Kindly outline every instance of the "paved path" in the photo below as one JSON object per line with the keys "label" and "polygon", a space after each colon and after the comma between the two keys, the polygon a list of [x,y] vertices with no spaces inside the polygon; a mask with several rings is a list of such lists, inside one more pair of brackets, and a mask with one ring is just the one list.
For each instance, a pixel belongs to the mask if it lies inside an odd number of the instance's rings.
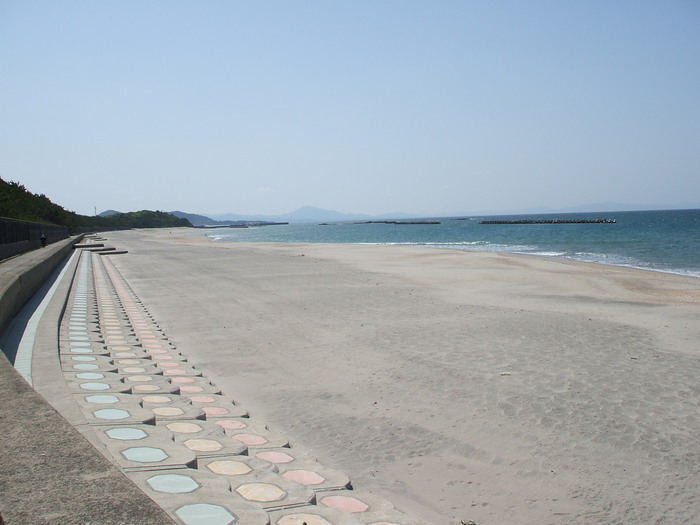
{"label": "paved path", "polygon": [[[0,524],[9,525],[71,524],[118,525],[163,525],[175,522],[151,500],[103,455],[99,453],[81,433],[47,402],[45,397],[32,388],[0,351],[0,446],[2,461],[0,472]],[[34,360],[37,372],[45,387],[47,374],[60,389],[58,396],[49,396],[54,403],[60,398],[74,405],[67,393],[64,380],[54,381],[60,373],[56,344],[58,333],[57,320],[64,304],[69,281],[62,288],[63,300],[53,301],[43,314],[54,322],[40,323],[33,335],[36,348],[51,349],[37,354],[49,353],[52,365],[40,366],[40,354]],[[31,267],[52,256],[55,246],[3,261],[0,270],[0,306],[6,319],[13,316],[18,287],[11,283],[19,278],[24,282],[33,280],[25,273]],[[7,336],[14,336],[8,328],[3,335],[3,349],[9,349]]]}
{"label": "paved path", "polygon": [[110,260],[119,250],[96,252],[80,248],[74,274],[63,277],[72,281],[59,329],[60,382],[49,368],[56,357],[35,355],[33,361],[45,363],[33,377],[37,391],[51,395],[53,405],[100,450],[177,522],[194,525],[239,524],[320,525],[418,525],[418,521],[396,511],[390,503],[371,494],[352,490],[348,477],[319,464],[303,449],[290,445],[284,437],[269,432],[264,422],[256,419],[187,362],[186,349],[175,348]]}

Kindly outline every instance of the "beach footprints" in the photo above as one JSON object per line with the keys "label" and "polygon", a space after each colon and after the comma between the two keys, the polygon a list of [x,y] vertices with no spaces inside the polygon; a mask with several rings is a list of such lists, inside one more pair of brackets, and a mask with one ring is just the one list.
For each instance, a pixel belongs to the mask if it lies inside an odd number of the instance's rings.
{"label": "beach footprints", "polygon": [[221,523],[297,525],[412,524],[421,523],[400,513],[388,502],[369,493],[356,492],[345,474],[323,467],[302,447],[292,447],[284,437],[271,431],[209,381],[169,340],[109,259],[83,249],[61,324],[59,346],[61,366],[66,384],[86,421],[115,463],[177,522],[192,525]]}

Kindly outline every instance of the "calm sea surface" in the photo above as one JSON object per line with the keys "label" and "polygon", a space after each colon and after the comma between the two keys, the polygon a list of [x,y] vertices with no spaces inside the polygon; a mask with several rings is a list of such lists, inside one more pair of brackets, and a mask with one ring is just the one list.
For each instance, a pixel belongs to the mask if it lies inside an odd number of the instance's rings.
{"label": "calm sea surface", "polygon": [[[322,224],[316,223],[304,223],[235,229],[209,229],[206,234],[221,242],[295,242],[393,244],[413,245],[464,250],[509,252],[632,267],[700,277],[700,210],[673,210],[668,211],[613,212],[568,214],[453,217],[434,218],[441,224],[423,224],[405,225],[346,222]],[[609,218],[617,220],[615,224],[535,224],[495,225],[479,224],[479,220],[530,219],[558,219],[582,219]]]}

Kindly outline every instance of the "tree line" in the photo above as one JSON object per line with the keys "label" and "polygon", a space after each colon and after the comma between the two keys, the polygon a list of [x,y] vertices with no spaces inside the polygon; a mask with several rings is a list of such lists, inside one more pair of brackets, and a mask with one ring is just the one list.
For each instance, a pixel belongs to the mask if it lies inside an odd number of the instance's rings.
{"label": "tree line", "polygon": [[169,213],[160,211],[141,210],[136,212],[118,213],[103,217],[81,215],[65,209],[61,206],[54,203],[43,194],[36,194],[29,191],[22,185],[12,181],[7,182],[0,177],[0,217],[64,226],[68,227],[71,231],[88,228],[100,229],[115,228],[123,229],[128,228],[147,228],[192,226],[189,220],[177,217]]}

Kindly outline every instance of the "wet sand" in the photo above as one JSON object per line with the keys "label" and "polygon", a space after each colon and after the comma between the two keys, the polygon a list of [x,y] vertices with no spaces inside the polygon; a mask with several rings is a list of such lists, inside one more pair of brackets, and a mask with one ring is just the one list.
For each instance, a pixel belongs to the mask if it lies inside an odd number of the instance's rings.
{"label": "wet sand", "polygon": [[179,349],[218,386],[292,442],[308,448],[325,465],[347,472],[356,488],[376,492],[403,511],[438,525],[472,519],[477,525],[508,523],[694,523],[700,515],[700,416],[700,279],[615,267],[514,255],[466,252],[399,246],[216,243],[188,229],[106,233],[109,242],[130,252],[111,259]]}

